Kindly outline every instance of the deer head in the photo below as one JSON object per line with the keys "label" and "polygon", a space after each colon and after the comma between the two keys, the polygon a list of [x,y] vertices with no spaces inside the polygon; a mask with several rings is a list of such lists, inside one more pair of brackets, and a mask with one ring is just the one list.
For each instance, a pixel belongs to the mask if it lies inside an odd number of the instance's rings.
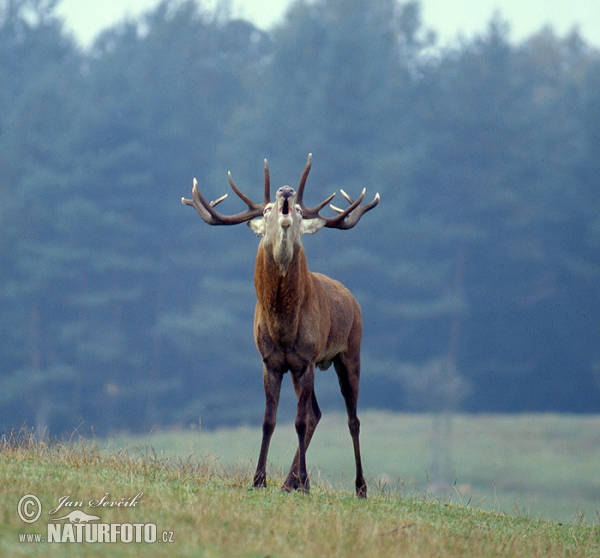
{"label": "deer head", "polygon": [[276,191],[275,203],[269,203],[265,206],[262,218],[252,220],[247,223],[257,236],[263,234],[262,247],[269,251],[280,270],[284,275],[287,270],[300,243],[300,237],[304,234],[313,234],[322,228],[325,224],[325,220],[321,218],[304,218],[302,206],[297,203],[297,192],[289,186],[283,186]]}

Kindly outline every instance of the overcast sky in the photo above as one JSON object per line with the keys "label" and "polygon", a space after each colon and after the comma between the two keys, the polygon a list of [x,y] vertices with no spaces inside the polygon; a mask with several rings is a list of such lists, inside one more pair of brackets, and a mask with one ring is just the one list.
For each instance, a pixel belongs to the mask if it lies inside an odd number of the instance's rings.
{"label": "overcast sky", "polygon": [[[600,48],[600,0],[421,0],[423,25],[436,31],[442,45],[461,34],[468,38],[484,30],[496,10],[511,24],[511,40],[519,41],[539,30],[546,24],[551,25],[561,37],[577,25],[584,39]],[[101,30],[129,16],[134,17],[158,4],[160,0],[96,0],[92,2],[85,0],[62,0],[57,12],[66,19],[68,26],[84,46],[88,46]],[[264,30],[282,18],[290,0],[231,0],[232,13],[249,19]],[[214,0],[204,0],[201,4],[210,10],[218,3]]]}

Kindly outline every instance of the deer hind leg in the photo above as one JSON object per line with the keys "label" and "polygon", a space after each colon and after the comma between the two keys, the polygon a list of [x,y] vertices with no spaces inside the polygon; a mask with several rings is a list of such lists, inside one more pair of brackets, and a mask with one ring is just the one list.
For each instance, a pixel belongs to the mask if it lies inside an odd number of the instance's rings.
{"label": "deer hind leg", "polygon": [[266,400],[265,411],[262,428],[263,432],[260,452],[256,471],[253,482],[253,488],[266,487],[266,471],[267,457],[271,438],[275,428],[277,411],[279,401],[282,378],[282,374],[272,372],[265,366],[263,373],[263,378]]}
{"label": "deer hind leg", "polygon": [[309,493],[309,481],[306,464],[306,452],[320,418],[321,414],[314,391],[314,366],[307,368],[301,376],[292,375],[293,384],[298,400],[297,416],[295,423],[299,444],[290,470],[282,487],[283,491],[300,490]]}
{"label": "deer hind leg", "polygon": [[357,358],[350,358],[346,355],[338,355],[334,360],[334,367],[338,376],[339,383],[345,402],[348,418],[348,426],[352,438],[354,450],[356,470],[356,474],[355,487],[357,496],[361,498],[366,498],[367,494],[367,488],[363,473],[361,457],[359,437],[360,429],[360,422],[357,415],[357,407],[359,387],[360,371],[360,360]]}

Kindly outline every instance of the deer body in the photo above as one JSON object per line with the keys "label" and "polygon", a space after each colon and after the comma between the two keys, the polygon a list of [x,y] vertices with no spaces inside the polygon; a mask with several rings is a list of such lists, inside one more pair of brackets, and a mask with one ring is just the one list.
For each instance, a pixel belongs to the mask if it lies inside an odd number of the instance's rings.
{"label": "deer body", "polygon": [[265,254],[265,248],[261,245],[258,250],[255,271],[255,286],[257,297],[254,335],[257,346],[264,359],[274,352],[280,351],[282,355],[309,360],[318,364],[333,360],[333,356],[346,350],[351,329],[361,329],[361,311],[352,294],[342,284],[324,275],[308,271],[304,250],[301,246],[292,260],[289,273],[281,274],[274,259]]}
{"label": "deer body", "polygon": [[298,448],[289,473],[282,488],[288,491],[294,489],[309,492],[309,481],[306,465],[306,452],[321,416],[314,389],[315,368],[327,369],[333,362],[347,409],[349,430],[353,441],[356,467],[356,492],[359,497],[366,497],[366,484],[363,476],[359,440],[360,423],[356,413],[360,374],[360,346],[362,334],[362,320],[360,307],[348,289],[338,282],[324,275],[309,271],[300,238],[302,234],[313,234],[324,226],[344,229],[353,227],[363,214],[378,203],[379,195],[370,204],[360,205],[365,193],[355,202],[342,192],[351,205],[332,218],[323,218],[317,213],[333,196],[314,208],[306,208],[302,202],[304,186],[311,164],[310,154],[297,193],[287,185],[279,189],[274,203],[270,202],[270,183],[268,167],[265,160],[265,198],[262,204],[255,204],[238,191],[230,177],[231,188],[248,204],[248,211],[234,216],[222,216],[213,207],[225,198],[209,203],[200,195],[194,182],[194,200],[183,200],[185,204],[193,205],[208,224],[233,224],[246,221],[257,235],[263,236],[258,248],[254,279],[257,298],[254,321],[254,339],[263,361],[263,379],[266,401],[261,447],[253,487],[266,486],[266,467],[269,444],[274,430],[283,374],[290,372],[298,403],[295,425],[298,438]]}
{"label": "deer body", "polygon": [[[326,370],[333,362],[347,393],[345,397],[351,413],[351,427],[356,433],[356,447],[358,452],[359,421],[356,415],[356,407],[360,374],[360,345],[362,334],[362,319],[359,305],[349,291],[340,283],[325,276],[308,271],[303,247],[295,254],[287,274],[278,274],[278,267],[261,246],[257,256],[255,282],[258,299],[255,312],[254,331],[255,342],[264,362],[263,375],[267,402],[263,424],[263,440],[254,485],[258,487],[266,485],[266,461],[270,439],[275,427],[277,403],[283,374],[290,370],[298,400],[298,413],[295,426],[299,437],[299,447],[283,488],[309,490],[309,483],[304,456],[321,415],[314,391],[315,366]],[[359,452],[356,457],[357,469],[356,485],[359,496],[366,497],[366,484],[363,477]]]}

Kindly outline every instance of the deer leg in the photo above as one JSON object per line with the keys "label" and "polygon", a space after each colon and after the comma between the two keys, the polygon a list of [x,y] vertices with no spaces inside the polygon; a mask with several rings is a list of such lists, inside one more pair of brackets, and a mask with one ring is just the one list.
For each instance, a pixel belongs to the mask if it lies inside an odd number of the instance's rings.
{"label": "deer leg", "polygon": [[[305,437],[305,450],[308,450],[309,445],[321,416],[321,412],[313,389],[310,406],[308,406],[307,421],[307,427]],[[297,448],[292,465],[284,486],[288,486],[295,489],[299,488],[299,480],[300,447]]]}
{"label": "deer leg", "polygon": [[[289,473],[281,490],[288,491],[295,489],[305,492],[309,492],[309,482],[306,465],[306,450],[316,427],[317,420],[313,403],[313,397],[316,404],[316,398],[314,395],[314,366],[308,366],[300,376],[292,374],[293,381],[298,400],[297,414],[295,424],[298,440],[297,459],[295,458]],[[318,415],[320,415],[320,411],[317,404]]]}
{"label": "deer leg", "polygon": [[272,372],[265,367],[263,373],[263,378],[266,400],[265,413],[262,428],[263,432],[260,452],[256,471],[253,482],[253,488],[266,487],[266,468],[268,451],[271,438],[275,428],[277,411],[279,401],[282,378],[282,374]]}
{"label": "deer leg", "polygon": [[359,439],[360,427],[360,422],[357,415],[357,407],[359,386],[360,370],[360,362],[357,360],[349,359],[345,360],[343,355],[338,355],[334,360],[334,366],[338,376],[339,383],[345,402],[348,418],[348,426],[352,438],[354,450],[356,470],[356,474],[355,487],[357,496],[361,498],[366,498],[367,494],[367,487],[364,479],[362,465]]}

